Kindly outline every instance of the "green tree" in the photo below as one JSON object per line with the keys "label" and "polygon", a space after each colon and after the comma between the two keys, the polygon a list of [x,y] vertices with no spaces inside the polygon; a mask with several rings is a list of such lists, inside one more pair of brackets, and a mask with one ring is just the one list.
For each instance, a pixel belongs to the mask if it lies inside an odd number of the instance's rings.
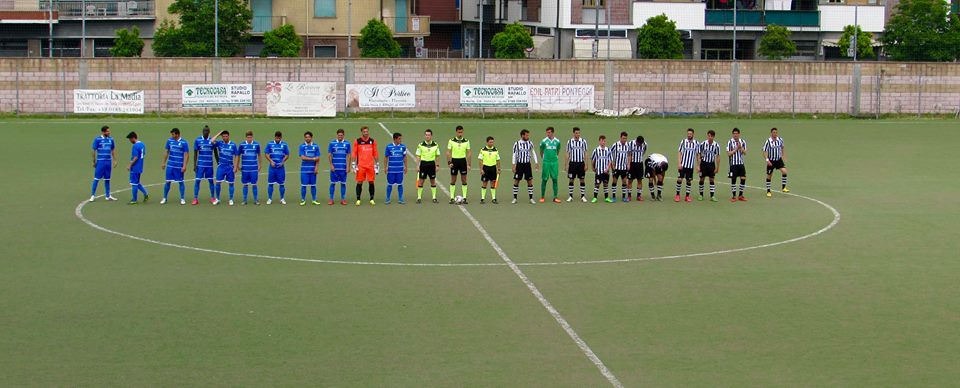
{"label": "green tree", "polygon": [[[214,37],[214,8],[215,0],[175,0],[168,8],[168,13],[179,16],[179,24],[165,19],[155,32],[153,47],[155,55],[162,57],[200,57],[213,56],[215,52]],[[229,57],[241,54],[244,46],[249,39],[249,31],[251,27],[252,14],[245,0],[219,0],[218,26],[219,38],[219,56]]]}
{"label": "green tree", "polygon": [[951,61],[960,57],[960,19],[954,14],[948,14],[949,4],[941,0],[901,0],[897,6],[896,11],[886,25],[881,41],[884,45],[884,50],[891,59],[905,61]]}
{"label": "green tree", "polygon": [[796,51],[796,44],[790,39],[791,33],[786,27],[771,24],[766,27],[766,31],[761,38],[759,50],[759,54],[773,60],[779,60],[794,55]]}
{"label": "green tree", "polygon": [[872,46],[873,34],[869,32],[862,31],[859,26],[847,25],[839,38],[838,45],[840,49],[841,55],[846,57],[850,42],[856,33],[857,39],[857,58],[872,58],[875,54]]}
{"label": "green tree", "polygon": [[295,57],[299,56],[303,45],[303,40],[296,34],[294,26],[289,24],[285,24],[264,34],[264,47],[261,51],[260,56],[265,57],[272,55],[283,57]]}
{"label": "green tree", "polygon": [[526,57],[525,49],[533,46],[533,41],[528,29],[517,22],[512,23],[514,24],[507,25],[504,30],[494,35],[491,41],[491,45],[495,51],[495,57],[502,59],[521,59]]}
{"label": "green tree", "polygon": [[676,28],[676,23],[668,18],[664,13],[647,19],[646,23],[638,29],[638,48],[637,53],[639,58],[650,59],[681,59],[683,55],[683,45],[680,34]]}
{"label": "green tree", "polygon": [[401,50],[399,43],[393,38],[392,33],[387,25],[381,21],[376,19],[371,19],[361,30],[358,45],[361,51],[361,57],[366,58],[396,58],[400,56]]}
{"label": "green tree", "polygon": [[144,47],[144,42],[140,37],[140,31],[138,27],[134,26],[132,30],[124,29],[116,30],[116,37],[114,41],[114,45],[110,50],[111,55],[115,57],[140,57]]}

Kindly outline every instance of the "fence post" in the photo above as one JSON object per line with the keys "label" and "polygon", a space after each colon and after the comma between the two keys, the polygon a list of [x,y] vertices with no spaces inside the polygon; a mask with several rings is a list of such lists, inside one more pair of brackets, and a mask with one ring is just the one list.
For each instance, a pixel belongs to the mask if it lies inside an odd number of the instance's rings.
{"label": "fence post", "polygon": [[[531,70],[531,61],[527,61],[527,82],[528,86],[532,81]],[[530,107],[528,103],[526,115],[528,120],[529,120],[531,115],[530,111]]]}
{"label": "fence post", "polygon": [[749,76],[748,95],[749,100],[748,103],[748,118],[752,118],[753,100],[752,95],[754,80],[753,82],[754,74],[754,67],[751,63]]}
{"label": "fence post", "polygon": [[705,82],[704,83],[706,91],[705,100],[705,117],[709,118],[710,112],[709,107],[710,89],[709,85],[710,73],[709,69],[704,72],[704,78]]}
{"label": "fence post", "polygon": [[839,66],[837,65],[834,72],[835,74],[835,95],[834,118],[837,118],[838,113],[838,109],[839,85]]}
{"label": "fence post", "polygon": [[852,74],[850,94],[850,114],[853,116],[859,116],[860,111],[861,71],[861,64],[854,64]]}
{"label": "fence post", "polygon": [[[352,83],[353,76],[352,71],[353,64],[352,60],[349,60],[344,63],[344,88],[347,84]],[[344,118],[349,118],[349,112],[350,110],[349,105],[344,98]]]}
{"label": "fence post", "polygon": [[436,81],[435,85],[436,89],[436,116],[438,120],[440,117],[441,106],[440,101],[440,59],[435,60],[436,76]]}
{"label": "fence post", "polygon": [[666,63],[662,63],[661,80],[661,114],[662,118],[665,118],[666,109],[665,106],[665,100],[666,92],[665,88],[666,84]]}
{"label": "fence post", "polygon": [[917,88],[917,117],[920,118],[922,110],[922,84],[923,70],[922,65],[918,65],[918,69]]}
{"label": "fence post", "polygon": [[[572,84],[576,85],[577,73],[577,68],[576,63],[578,62],[569,62],[573,64],[572,79]],[[575,109],[573,109],[571,113],[571,118],[575,118]]]}
{"label": "fence post", "polygon": [[65,68],[64,59],[60,58],[58,61],[59,66],[60,64],[61,76],[62,102],[62,113],[64,118],[68,117],[67,116],[66,99],[66,91],[65,72]]}
{"label": "fence post", "polygon": [[621,97],[622,93],[621,89],[622,81],[622,70],[618,66],[616,74],[617,74],[616,95],[617,93],[617,119],[619,119],[621,114]]}
{"label": "fence post", "polygon": [[735,61],[731,63],[731,71],[730,78],[731,78],[729,99],[730,111],[731,114],[738,115],[739,111],[739,80],[740,68],[739,63]]}
{"label": "fence post", "polygon": [[[395,79],[395,65],[396,61],[394,60],[390,67],[390,83],[394,85]],[[394,119],[394,109],[391,105],[390,112],[390,117]]]}
{"label": "fence post", "polygon": [[791,98],[791,117],[795,119],[796,103],[796,64],[793,64],[792,69],[792,75]]}
{"label": "fence post", "polygon": [[15,110],[15,115],[19,118],[20,108],[20,75],[22,62],[18,60],[16,62],[16,66],[15,81],[16,87]]}
{"label": "fence post", "polygon": [[251,101],[251,118],[255,117],[255,107],[256,85],[256,66],[257,62],[254,60],[251,67],[251,80],[250,82],[252,90]]}
{"label": "fence post", "polygon": [[[204,76],[204,84],[208,83],[207,68],[205,65]],[[206,107],[203,108],[204,115],[204,119],[207,119],[208,108]]]}
{"label": "fence post", "polygon": [[878,66],[878,70],[875,87],[876,91],[876,111],[875,118],[879,119],[880,115],[881,105],[881,97],[882,79],[884,70]]}
{"label": "fence post", "polygon": [[[484,70],[485,72],[484,63],[481,59],[477,61],[476,75],[477,83],[480,84],[484,84],[485,77]],[[481,107],[482,108],[478,108],[481,114],[481,118],[485,118],[485,109]]]}
{"label": "fence post", "polygon": [[156,113],[159,118],[161,116],[162,106],[161,81],[161,67],[163,62],[162,58],[157,60],[156,84],[157,104],[157,108]]}
{"label": "fence post", "polygon": [[608,109],[613,106],[613,94],[611,93],[614,88],[613,71],[613,63],[609,60],[605,62],[604,75],[604,109]]}

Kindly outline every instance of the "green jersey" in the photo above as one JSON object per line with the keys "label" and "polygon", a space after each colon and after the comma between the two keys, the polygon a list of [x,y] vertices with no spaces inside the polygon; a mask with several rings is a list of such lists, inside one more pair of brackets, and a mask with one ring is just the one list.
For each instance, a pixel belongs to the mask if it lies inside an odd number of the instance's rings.
{"label": "green jersey", "polygon": [[496,166],[498,161],[500,160],[500,156],[498,151],[496,147],[488,148],[486,146],[480,150],[478,159],[482,161],[482,166]]}
{"label": "green jersey", "polygon": [[470,143],[468,139],[462,138],[454,138],[449,140],[447,149],[451,151],[451,159],[464,159],[467,157],[467,153],[470,149]]}
{"label": "green jersey", "polygon": [[539,149],[543,156],[543,163],[558,163],[559,157],[559,150],[561,142],[558,138],[554,137],[553,139],[545,138],[540,142]]}
{"label": "green jersey", "polygon": [[429,144],[424,141],[420,143],[417,147],[416,151],[416,155],[419,156],[421,161],[426,162],[433,162],[439,157],[440,153],[439,145],[435,142],[430,142]]}

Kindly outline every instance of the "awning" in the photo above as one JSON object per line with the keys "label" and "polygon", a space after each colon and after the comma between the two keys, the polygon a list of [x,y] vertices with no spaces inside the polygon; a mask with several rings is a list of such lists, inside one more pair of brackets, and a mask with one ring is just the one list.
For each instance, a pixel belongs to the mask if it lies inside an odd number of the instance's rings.
{"label": "awning", "polygon": [[[839,39],[823,39],[821,44],[825,47],[839,47],[838,43]],[[871,39],[871,46],[874,47],[879,47],[883,46],[882,43],[878,42],[878,41]]]}
{"label": "awning", "polygon": [[[619,38],[611,38],[609,41],[610,53],[609,57],[615,59],[629,59],[633,58],[633,53],[632,46],[629,39]],[[588,59],[592,58],[593,46],[594,39],[590,38],[579,38],[574,40],[574,58],[579,58]],[[604,38],[599,38],[598,57],[603,59],[607,58],[608,39]]]}

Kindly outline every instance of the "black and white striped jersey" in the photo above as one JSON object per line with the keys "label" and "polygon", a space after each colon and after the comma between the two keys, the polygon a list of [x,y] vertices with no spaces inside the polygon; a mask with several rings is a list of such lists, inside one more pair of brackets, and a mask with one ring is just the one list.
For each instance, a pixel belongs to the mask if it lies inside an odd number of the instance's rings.
{"label": "black and white striped jersey", "polygon": [[611,154],[610,149],[604,146],[598,146],[593,152],[591,156],[595,168],[598,173],[603,173],[608,172],[609,167],[611,160]]}
{"label": "black and white striped jersey", "polygon": [[513,147],[512,164],[531,163],[531,157],[534,162],[537,162],[537,157],[533,150],[533,143],[528,140],[518,140]]}
{"label": "black and white striped jersey", "polygon": [[572,138],[568,141],[566,146],[566,150],[569,156],[569,162],[577,162],[581,163],[585,161],[585,157],[588,146],[587,141],[582,137],[578,139]]}
{"label": "black and white striped jersey", "polygon": [[696,156],[699,151],[699,143],[694,139],[688,141],[685,137],[680,143],[678,148],[681,158],[680,163],[680,167],[693,169],[696,162]]}
{"label": "black and white striped jersey", "polygon": [[614,170],[629,170],[630,153],[633,148],[629,142],[624,143],[616,142],[609,148]]}
{"label": "black and white striped jersey", "polygon": [[642,163],[644,160],[644,155],[646,152],[648,147],[646,142],[640,143],[642,144],[637,144],[635,140],[629,143],[632,147],[631,160],[632,163]]}
{"label": "black and white striped jersey", "polygon": [[780,137],[775,138],[768,138],[763,146],[763,151],[767,153],[767,158],[770,160],[778,160],[782,159],[784,140]]}
{"label": "black and white striped jersey", "polygon": [[700,145],[700,157],[701,161],[711,163],[715,163],[720,152],[720,145],[716,142],[711,142],[708,140],[704,140]]}
{"label": "black and white striped jersey", "polygon": [[[735,151],[729,157],[729,161],[730,165],[744,165],[744,153],[747,149],[747,145],[746,141],[742,138],[738,140],[732,138],[728,141],[726,149],[728,152]],[[738,142],[739,144],[739,151],[738,148]]]}

